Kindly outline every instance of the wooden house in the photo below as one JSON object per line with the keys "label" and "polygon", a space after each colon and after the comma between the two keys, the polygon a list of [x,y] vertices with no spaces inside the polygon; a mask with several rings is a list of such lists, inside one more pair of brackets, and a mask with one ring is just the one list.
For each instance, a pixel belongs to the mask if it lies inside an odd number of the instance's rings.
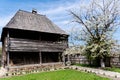
{"label": "wooden house", "polygon": [[53,65],[57,67],[63,66],[64,64],[64,56],[63,52],[68,46],[68,34],[64,31],[62,30],[50,20],[44,15],[38,14],[36,10],[32,10],[32,12],[22,11],[24,10],[19,10],[3,29],[2,32],[1,38],[2,44],[2,66],[9,69],[9,70],[18,68],[22,67],[22,68],[26,67],[29,68],[33,67],[33,66],[38,68],[39,67],[42,65],[43,66],[49,66]]}

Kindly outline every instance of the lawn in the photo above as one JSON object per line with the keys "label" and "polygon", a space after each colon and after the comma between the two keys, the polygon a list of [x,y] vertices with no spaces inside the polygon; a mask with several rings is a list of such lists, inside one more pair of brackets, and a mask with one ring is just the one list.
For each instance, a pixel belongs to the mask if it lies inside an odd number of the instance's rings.
{"label": "lawn", "polygon": [[12,76],[14,77],[0,79],[1,80],[110,80],[110,79],[97,76],[94,74],[87,73],[73,70],[66,69],[68,70],[62,70],[49,72],[45,72],[39,73],[31,74],[20,76]]}

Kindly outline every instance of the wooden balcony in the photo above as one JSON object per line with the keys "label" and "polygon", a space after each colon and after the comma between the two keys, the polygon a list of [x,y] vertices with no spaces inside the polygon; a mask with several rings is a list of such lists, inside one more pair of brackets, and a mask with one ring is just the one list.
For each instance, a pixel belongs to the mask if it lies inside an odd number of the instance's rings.
{"label": "wooden balcony", "polygon": [[13,38],[9,38],[9,42],[8,49],[10,51],[21,51],[26,52],[24,51],[31,52],[40,52],[38,51],[45,52],[63,52],[65,48],[66,50],[67,46],[67,42],[63,41],[65,42],[55,42],[45,41],[35,40],[23,39]]}

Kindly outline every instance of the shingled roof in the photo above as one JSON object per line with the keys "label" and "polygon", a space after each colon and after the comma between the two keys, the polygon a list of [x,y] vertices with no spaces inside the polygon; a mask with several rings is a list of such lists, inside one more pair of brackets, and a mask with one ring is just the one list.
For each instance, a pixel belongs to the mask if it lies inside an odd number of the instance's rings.
{"label": "shingled roof", "polygon": [[66,34],[67,36],[67,33],[61,29],[50,20],[44,15],[39,14],[25,11],[21,10],[19,10],[15,15],[8,23],[4,28],[10,28],[15,29],[28,30],[33,31],[44,32],[51,33],[62,34]]}

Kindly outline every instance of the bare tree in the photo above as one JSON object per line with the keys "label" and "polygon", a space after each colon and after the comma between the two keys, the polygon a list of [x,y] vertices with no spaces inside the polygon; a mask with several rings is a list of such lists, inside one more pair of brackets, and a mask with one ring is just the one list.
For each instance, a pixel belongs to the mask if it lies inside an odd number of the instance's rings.
{"label": "bare tree", "polygon": [[71,10],[70,12],[73,17],[74,20],[73,21],[82,27],[81,35],[79,35],[80,39],[80,40],[84,40],[86,42],[86,46],[84,50],[86,54],[88,57],[93,59],[97,57],[99,57],[101,62],[101,67],[105,67],[105,65],[104,61],[105,57],[110,55],[111,50],[114,44],[114,40],[112,39],[113,35],[113,34],[118,27],[120,23],[120,0],[90,0],[90,3],[85,5],[82,5],[81,3],[81,8],[79,9]]}

